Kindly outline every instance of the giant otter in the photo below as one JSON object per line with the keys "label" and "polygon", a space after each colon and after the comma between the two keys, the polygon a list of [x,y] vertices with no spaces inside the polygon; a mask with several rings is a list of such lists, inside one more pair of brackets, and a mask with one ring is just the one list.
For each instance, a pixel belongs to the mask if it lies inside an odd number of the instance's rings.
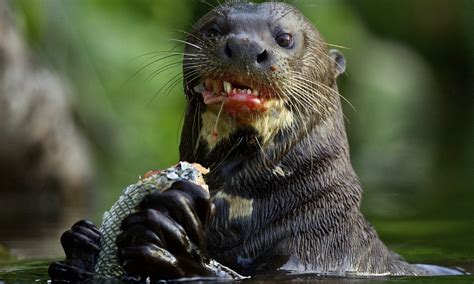
{"label": "giant otter", "polygon": [[[196,185],[180,182],[167,191],[150,195],[142,203],[140,212],[129,216],[122,224],[123,231],[117,241],[120,250],[119,257],[129,276],[137,278],[168,279],[195,276],[210,276],[203,263],[213,259],[245,275],[257,275],[276,271],[309,272],[343,275],[424,275],[429,273],[420,266],[410,265],[386,247],[360,212],[362,189],[351,163],[336,79],[345,71],[345,60],[340,52],[328,49],[327,44],[314,26],[295,8],[287,4],[274,2],[258,4],[241,1],[232,1],[214,9],[197,22],[187,37],[183,64],[185,93],[188,103],[180,147],[180,160],[199,163],[211,169],[206,178],[211,194],[207,195]],[[97,232],[90,223],[79,223],[62,239],[68,258],[66,262],[53,264],[49,271],[53,279],[85,279],[93,275],[91,267],[99,249]],[[88,250],[77,250],[84,245]]]}

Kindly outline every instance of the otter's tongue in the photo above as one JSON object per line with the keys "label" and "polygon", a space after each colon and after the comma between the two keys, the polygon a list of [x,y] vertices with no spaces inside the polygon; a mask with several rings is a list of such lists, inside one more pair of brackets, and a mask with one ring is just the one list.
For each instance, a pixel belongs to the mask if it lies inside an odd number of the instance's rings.
{"label": "otter's tongue", "polygon": [[250,93],[246,90],[241,90],[243,91],[232,92],[228,97],[224,105],[224,109],[228,115],[233,116],[246,115],[251,114],[257,112],[263,112],[266,110],[261,99],[250,92]]}

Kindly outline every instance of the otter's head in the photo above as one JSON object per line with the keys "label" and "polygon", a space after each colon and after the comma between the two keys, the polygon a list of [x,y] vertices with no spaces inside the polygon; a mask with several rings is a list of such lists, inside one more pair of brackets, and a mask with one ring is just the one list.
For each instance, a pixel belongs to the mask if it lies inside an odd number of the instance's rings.
{"label": "otter's head", "polygon": [[193,124],[199,125],[198,139],[207,143],[210,150],[242,129],[250,130],[256,133],[259,144],[263,147],[268,147],[279,133],[286,132],[292,135],[300,136],[329,117],[336,107],[339,100],[335,80],[344,70],[345,63],[342,55],[336,51],[329,52],[325,42],[312,24],[298,11],[290,5],[275,2],[258,4],[241,1],[233,2],[217,7],[197,22],[188,36],[183,65],[186,93],[196,112],[192,114]]}

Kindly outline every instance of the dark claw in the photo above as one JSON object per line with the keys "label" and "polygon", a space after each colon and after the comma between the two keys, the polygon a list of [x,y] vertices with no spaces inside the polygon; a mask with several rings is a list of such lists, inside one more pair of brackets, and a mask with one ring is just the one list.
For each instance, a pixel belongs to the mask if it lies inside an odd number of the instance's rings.
{"label": "dark claw", "polygon": [[66,260],[62,262],[56,262],[50,265],[49,270],[48,270],[51,280],[56,281],[74,281],[72,282],[83,281],[92,278],[94,275],[94,269],[100,250],[100,232],[90,221],[80,221],[72,226],[72,228],[61,235],[61,243],[66,255]]}
{"label": "dark claw", "polygon": [[86,228],[92,231],[96,234],[100,236],[101,234],[99,230],[91,221],[87,220],[82,220],[80,221],[79,221],[72,226],[72,230],[73,229],[76,227],[81,227]]}
{"label": "dark claw", "polygon": [[91,240],[93,244],[94,243],[99,243],[100,239],[101,236],[99,230],[98,232],[96,228],[91,228],[83,226],[77,225],[72,226],[71,230],[81,235],[85,236]]}

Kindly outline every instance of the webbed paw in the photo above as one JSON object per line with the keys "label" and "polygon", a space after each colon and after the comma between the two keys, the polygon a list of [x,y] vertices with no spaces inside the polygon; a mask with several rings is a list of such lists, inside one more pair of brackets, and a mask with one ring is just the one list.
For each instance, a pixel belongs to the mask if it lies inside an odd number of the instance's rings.
{"label": "webbed paw", "polygon": [[83,220],[74,224],[71,229],[63,233],[61,237],[61,241],[66,257],[65,261],[57,262],[50,265],[48,272],[52,281],[74,281],[72,282],[83,281],[92,278],[94,275],[94,269],[100,250],[100,242],[101,234],[95,225],[89,221]]}
{"label": "webbed paw", "polygon": [[158,192],[148,195],[140,204],[141,211],[130,215],[122,223],[122,232],[117,239],[117,245],[119,249],[119,260],[129,276],[145,279],[149,277],[153,280],[162,280],[201,276],[210,276],[211,273],[205,264],[208,260],[206,250],[206,230],[211,218],[213,209],[209,193],[201,187],[190,182],[181,181],[175,183],[167,190],[163,192]]}

